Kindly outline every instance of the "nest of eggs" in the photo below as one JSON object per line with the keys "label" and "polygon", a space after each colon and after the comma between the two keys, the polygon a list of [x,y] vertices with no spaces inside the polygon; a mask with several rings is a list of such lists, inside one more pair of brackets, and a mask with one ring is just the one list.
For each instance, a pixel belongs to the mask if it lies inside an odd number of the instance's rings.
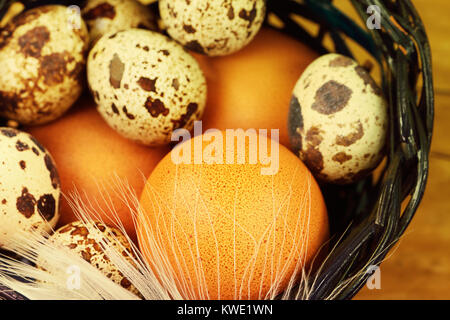
{"label": "nest of eggs", "polygon": [[[67,21],[67,9],[51,10],[40,1],[23,1],[28,11],[0,29],[0,60],[7,69],[0,77],[0,105],[2,133],[8,140],[5,159],[18,162],[17,172],[9,170],[10,180],[21,175],[24,165],[37,174],[23,178],[29,185],[7,190],[0,186],[6,202],[9,191],[19,195],[15,208],[33,220],[33,228],[2,245],[16,253],[0,260],[0,283],[18,291],[0,290],[0,296],[11,299],[32,298],[151,298],[155,299],[218,298],[226,296],[226,290],[220,291],[220,280],[212,286],[219,289],[217,295],[212,293],[209,273],[202,267],[173,268],[173,257],[161,253],[161,242],[173,250],[187,250],[183,245],[157,240],[163,229],[148,229],[156,222],[143,208],[162,203],[164,187],[152,189],[159,181],[171,179],[170,163],[152,173],[143,196],[139,195],[125,182],[116,180],[115,192],[129,210],[131,218],[124,222],[112,204],[104,213],[80,193],[75,193],[65,201],[79,221],[65,225],[50,236],[58,218],[60,183],[53,158],[43,145],[35,139],[40,129],[31,129],[45,123],[63,121],[66,112],[80,96],[85,82],[84,66],[87,53],[87,84],[103,120],[120,135],[133,143],[154,147],[169,144],[175,129],[190,129],[210,105],[207,99],[208,76],[203,56],[231,55],[249,45],[263,25],[296,39],[322,56],[310,64],[293,88],[289,111],[285,115],[289,148],[306,164],[312,175],[293,176],[303,182],[295,187],[308,190],[310,199],[297,204],[313,206],[308,217],[319,221],[325,211],[312,199],[321,192],[326,202],[329,236],[319,226],[316,233],[294,238],[294,242],[307,244],[321,262],[314,265],[305,252],[294,258],[288,276],[278,274],[267,283],[258,278],[259,296],[241,289],[230,293],[233,298],[348,299],[355,295],[370,275],[366,272],[369,265],[379,265],[407,228],[423,196],[428,172],[428,156],[432,137],[434,104],[430,48],[421,20],[410,1],[376,1],[377,11],[368,11],[373,1],[350,1],[361,18],[362,24],[349,18],[328,0],[239,1],[225,8],[211,6],[203,9],[217,11],[210,22],[198,11],[189,17],[181,15],[190,5],[189,1],[160,1],[144,9],[131,11],[130,17],[119,18],[117,24],[131,23],[130,30],[101,34],[112,25],[95,22],[98,14],[114,22],[114,5],[85,4],[81,13],[85,21]],[[68,292],[61,282],[68,267],[76,265],[88,279],[81,289]],[[15,29],[28,24],[33,32],[14,39]],[[368,59],[374,62],[359,66],[352,51]],[[1,18],[13,1],[2,1],[0,5]],[[36,75],[25,83],[17,70]],[[366,30],[375,15],[381,25]],[[211,26],[208,32],[201,32],[200,19]],[[379,74],[380,86],[370,76],[370,69]],[[251,186],[259,191],[256,179],[243,192],[252,193]],[[232,35],[218,38],[220,26]],[[112,203],[110,194],[94,201]],[[12,154],[29,150],[27,159]],[[73,23],[77,28],[67,29],[57,27]],[[64,74],[59,74],[58,63],[64,63]],[[319,256],[320,247],[326,247],[324,259]],[[59,263],[63,266],[58,272],[50,267]],[[311,235],[318,239],[315,245],[308,242]],[[130,235],[129,229],[136,227],[137,235]],[[197,273],[194,283],[187,275]],[[355,141],[371,146],[362,149]],[[187,185],[195,176],[186,175]],[[246,268],[243,278],[251,281]],[[213,179],[225,176],[212,172]],[[85,249],[75,249],[82,243],[87,244]],[[65,1],[44,1],[66,5]],[[336,125],[348,122],[348,129]],[[14,90],[22,87],[20,98]],[[110,272],[101,276],[97,269]],[[41,295],[35,295],[35,287],[40,289]],[[10,60],[18,51],[20,58]],[[225,23],[216,23],[221,15]],[[135,105],[144,105],[140,112]],[[176,260],[178,266],[187,262]],[[212,240],[216,234],[207,234]]]}

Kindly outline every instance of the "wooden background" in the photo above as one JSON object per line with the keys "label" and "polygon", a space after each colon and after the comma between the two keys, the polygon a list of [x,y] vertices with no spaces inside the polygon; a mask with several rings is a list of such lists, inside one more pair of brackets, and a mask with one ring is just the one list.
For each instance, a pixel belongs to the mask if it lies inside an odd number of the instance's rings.
{"label": "wooden background", "polygon": [[[436,99],[435,110],[435,126],[431,153],[430,174],[424,198],[414,219],[400,243],[389,255],[390,256],[381,266],[381,290],[370,290],[366,287],[354,298],[359,299],[450,299],[450,127],[450,0],[412,0],[423,20],[430,40],[432,49]],[[349,2],[346,0],[337,0],[337,2]]]}

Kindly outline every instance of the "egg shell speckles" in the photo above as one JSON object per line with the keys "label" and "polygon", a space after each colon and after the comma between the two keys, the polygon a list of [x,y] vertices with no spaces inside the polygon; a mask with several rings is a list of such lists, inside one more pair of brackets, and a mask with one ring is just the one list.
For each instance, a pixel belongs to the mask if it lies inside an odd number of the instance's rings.
{"label": "egg shell speckles", "polygon": [[98,106],[98,111],[110,126],[123,136],[142,144],[152,146],[170,143],[172,132],[179,128],[191,129],[194,121],[200,119],[205,108],[207,91],[205,78],[196,60],[177,43],[167,37],[155,32],[138,29],[131,29],[103,36],[90,52],[88,60],[88,81],[90,89]]}
{"label": "egg shell speckles", "polygon": [[86,23],[89,29],[90,39],[92,45],[104,34],[132,28],[140,28],[152,30],[158,30],[157,19],[155,14],[149,7],[142,4],[135,0],[88,0],[82,10],[82,16]]}
{"label": "egg shell speckles", "polygon": [[88,45],[88,33],[84,22],[80,21],[80,28],[73,28],[68,24],[71,20],[70,13],[65,6],[49,5],[40,7],[26,11],[12,19],[4,29],[0,30],[0,64],[2,68],[0,75],[0,115],[24,124],[33,125],[46,123],[60,117],[75,102],[82,92],[84,78],[85,58]]}
{"label": "egg shell speckles", "polygon": [[18,230],[28,231],[33,230],[48,232],[55,226],[59,218],[60,190],[60,183],[58,173],[51,155],[29,134],[10,128],[0,128],[0,247],[5,244],[8,237]]}
{"label": "egg shell speckles", "polygon": [[[61,227],[51,236],[49,240],[60,245],[67,247],[86,261],[99,270],[106,276],[114,282],[135,294],[139,296],[139,292],[111,261],[101,246],[105,243],[127,259],[130,264],[133,264],[134,256],[132,252],[130,243],[121,231],[116,228],[111,227],[99,222],[92,223],[92,228],[96,228],[93,233],[83,222],[76,221]],[[38,267],[46,270],[51,273],[55,266],[50,265],[45,260],[38,258]]]}
{"label": "egg shell speckles", "polygon": [[242,48],[252,40],[259,30],[264,20],[266,7],[264,0],[213,0],[209,1],[203,0],[160,0],[159,5],[161,17],[169,35],[190,49],[202,53],[212,56],[225,55],[235,52]]}
{"label": "egg shell speckles", "polygon": [[367,71],[358,65],[356,61],[344,56],[336,54],[327,54],[314,61],[304,72],[294,88],[288,119],[288,125],[291,144],[294,150],[320,180],[340,184],[346,184],[354,182],[364,177],[379,164],[384,155],[384,149],[388,128],[388,117],[387,104],[383,97],[380,89]]}

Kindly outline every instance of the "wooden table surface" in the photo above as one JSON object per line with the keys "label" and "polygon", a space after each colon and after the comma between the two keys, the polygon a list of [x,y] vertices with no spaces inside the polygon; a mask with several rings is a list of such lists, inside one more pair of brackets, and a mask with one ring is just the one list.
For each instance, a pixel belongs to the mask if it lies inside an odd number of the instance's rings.
{"label": "wooden table surface", "polygon": [[435,110],[435,126],[431,151],[430,174],[424,198],[414,219],[400,243],[389,255],[388,259],[381,265],[381,289],[370,290],[366,287],[357,294],[356,299],[450,299],[450,127],[450,20],[448,14],[450,10],[450,0],[412,0],[423,20],[430,40],[432,49],[436,99]]}

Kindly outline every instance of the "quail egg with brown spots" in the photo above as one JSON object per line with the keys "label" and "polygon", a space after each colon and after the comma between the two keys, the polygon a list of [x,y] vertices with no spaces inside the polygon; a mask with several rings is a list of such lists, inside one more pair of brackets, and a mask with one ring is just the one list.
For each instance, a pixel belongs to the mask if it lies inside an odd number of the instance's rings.
{"label": "quail egg with brown spots", "polygon": [[[68,248],[99,270],[107,277],[124,288],[139,296],[138,291],[122,273],[117,266],[113,264],[103,248],[103,245],[108,245],[113,249],[131,264],[133,265],[135,259],[129,240],[119,229],[108,226],[100,222],[89,222],[89,228],[82,221],[76,221],[60,227],[49,239],[49,241]],[[52,271],[57,273],[56,266],[50,264],[41,257],[38,257],[38,267],[52,273]]]}
{"label": "quail egg with brown spots", "polygon": [[314,61],[304,72],[294,88],[289,114],[288,125],[291,144],[294,150],[311,170],[316,177],[323,181],[340,184],[352,183],[364,177],[379,164],[384,155],[386,138],[388,129],[388,113],[387,104],[380,89],[367,71],[354,60],[340,54],[327,54]]}
{"label": "quail egg with brown spots", "polygon": [[2,127],[0,131],[0,248],[4,245],[17,230],[27,231],[34,230],[38,232],[48,233],[56,224],[59,218],[60,190],[60,182],[55,164],[51,156],[39,142],[29,134],[10,128]]}
{"label": "quail egg with brown spots", "polygon": [[24,12],[13,18],[0,32],[0,64],[2,69],[0,73],[0,115],[23,124],[32,125],[42,124],[53,120],[61,116],[78,98],[82,92],[84,75],[85,59],[88,43],[88,32],[84,23],[80,18],[77,24],[68,23],[73,20],[73,13],[63,6],[57,5],[49,5],[35,8]]}
{"label": "quail egg with brown spots", "polygon": [[157,18],[154,12],[147,6],[145,6],[136,0],[88,0],[82,10],[82,16],[88,27],[90,36],[90,40],[92,45],[102,36],[107,33],[115,32],[131,28],[140,28],[152,30],[158,30]]}
{"label": "quail egg with brown spots", "polygon": [[239,50],[248,44],[254,37],[261,27],[264,20],[266,7],[265,0],[171,0],[159,0],[159,7],[163,24],[170,36],[182,44],[189,49],[212,56],[228,55]]}
{"label": "quail egg with brown spots", "polygon": [[201,118],[206,104],[206,80],[198,63],[182,46],[164,35],[151,31],[139,29],[129,29],[101,37],[90,53],[88,59],[88,81],[90,89],[98,106],[98,110],[109,125],[123,136],[142,144],[150,146],[163,145],[170,142],[172,133],[178,128],[192,129],[194,121]]}

